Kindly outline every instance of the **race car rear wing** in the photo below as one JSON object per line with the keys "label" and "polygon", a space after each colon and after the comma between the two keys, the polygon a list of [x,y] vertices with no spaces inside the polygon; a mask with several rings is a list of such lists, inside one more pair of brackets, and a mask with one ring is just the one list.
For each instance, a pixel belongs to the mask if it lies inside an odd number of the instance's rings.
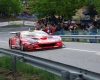
{"label": "race car rear wing", "polygon": [[20,36],[19,32],[10,32],[10,34],[13,34],[18,37]]}
{"label": "race car rear wing", "polygon": [[19,32],[17,32],[10,32],[10,34],[15,34]]}
{"label": "race car rear wing", "polygon": [[10,34],[16,34],[20,32],[21,31],[17,31],[13,32],[10,32]]}

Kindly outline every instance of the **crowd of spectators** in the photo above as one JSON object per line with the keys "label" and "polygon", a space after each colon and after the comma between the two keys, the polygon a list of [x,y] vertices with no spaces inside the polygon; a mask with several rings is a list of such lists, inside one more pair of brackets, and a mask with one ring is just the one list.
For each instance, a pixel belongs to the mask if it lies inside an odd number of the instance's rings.
{"label": "crowd of spectators", "polygon": [[65,26],[63,22],[63,18],[61,17],[57,17],[59,18],[54,17],[50,18],[51,17],[43,19],[38,20],[37,25],[36,23],[36,28],[34,29],[38,30],[42,30],[48,33],[48,34],[57,35],[64,35],[65,33],[65,29],[64,28]]}
{"label": "crowd of spectators", "polygon": [[[80,28],[76,23],[72,23],[72,22],[69,18],[69,21],[68,19],[66,24],[65,25],[64,20],[62,17],[54,18],[53,19],[49,17],[50,18],[41,19],[37,21],[39,22],[37,22],[35,30],[42,30],[51,35],[65,35],[66,30],[70,32],[70,35],[79,35],[79,28]],[[86,25],[86,27],[81,30],[83,30],[82,33],[83,35],[87,35],[87,33],[90,35],[96,35],[97,33],[97,27],[93,24],[95,23],[89,23],[87,27]],[[96,43],[97,41],[98,40],[90,39],[90,41],[89,39],[90,43]],[[76,39],[72,38],[72,41],[79,41],[79,39]]]}
{"label": "crowd of spectators", "polygon": [[31,14],[24,12],[23,13],[19,13],[17,16],[17,18],[22,18],[20,19],[25,18],[36,18],[36,15],[35,14]]}

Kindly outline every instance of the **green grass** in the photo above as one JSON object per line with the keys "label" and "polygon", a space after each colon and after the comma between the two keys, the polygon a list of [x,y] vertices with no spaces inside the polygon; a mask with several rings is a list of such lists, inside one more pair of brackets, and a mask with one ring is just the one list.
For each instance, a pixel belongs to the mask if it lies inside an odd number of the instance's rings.
{"label": "green grass", "polygon": [[[36,79],[37,80],[61,80],[61,77],[58,76],[54,74],[48,72],[44,70],[42,70],[38,68],[32,66],[24,63],[24,62],[17,61],[17,72],[21,72],[24,73],[22,77],[24,78],[22,79],[26,78],[24,79],[27,80],[32,76],[30,75],[35,75],[36,78],[36,76],[41,79]],[[11,58],[10,58],[6,56],[2,56],[1,58],[0,56],[0,67],[1,67],[5,69],[12,70],[12,63]],[[2,78],[4,78],[4,76],[0,76],[0,80],[3,79],[1,80],[6,80]],[[35,80],[35,79],[34,79],[34,80]]]}
{"label": "green grass", "polygon": [[0,80],[6,80],[5,76],[4,75],[0,75]]}

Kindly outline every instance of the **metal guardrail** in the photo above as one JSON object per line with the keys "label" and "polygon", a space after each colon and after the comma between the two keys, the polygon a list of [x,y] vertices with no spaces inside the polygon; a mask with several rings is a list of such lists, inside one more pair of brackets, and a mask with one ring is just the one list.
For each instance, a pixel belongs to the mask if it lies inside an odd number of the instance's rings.
{"label": "metal guardrail", "polygon": [[100,39],[100,35],[60,35],[60,37],[65,38],[70,38],[83,39]]}
{"label": "metal guardrail", "polygon": [[34,56],[29,55],[18,51],[15,51],[7,49],[0,48],[0,54],[3,54],[11,56],[12,60],[12,68],[13,72],[16,72],[16,60],[18,60],[22,61],[31,65],[42,69],[50,72],[60,76],[62,77],[62,80],[100,80],[100,74],[98,73],[97,73],[83,69],[72,66],[65,64],[64,64],[57,62],[49,60]]}

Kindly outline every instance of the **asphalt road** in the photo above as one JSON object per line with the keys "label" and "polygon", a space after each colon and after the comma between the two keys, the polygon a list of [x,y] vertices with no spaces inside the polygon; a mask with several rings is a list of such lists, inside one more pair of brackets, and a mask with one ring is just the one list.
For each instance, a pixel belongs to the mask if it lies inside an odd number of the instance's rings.
{"label": "asphalt road", "polygon": [[[25,51],[24,53],[31,55],[37,56],[40,57],[51,60],[59,62],[70,65],[78,67],[84,69],[98,73],[100,73],[100,68],[99,70],[100,64],[100,44],[96,43],[86,43],[70,42],[64,42],[64,43],[66,46],[66,48],[56,49],[45,50],[33,51]],[[8,42],[8,38],[11,36],[9,32],[11,31],[20,30],[25,30],[26,28],[26,30],[30,27],[22,27],[17,29],[15,28],[12,29],[14,30],[6,28],[6,29],[4,32],[1,28],[0,31],[1,31],[0,34],[0,47],[7,49],[9,49]],[[20,51],[19,49],[18,51]]]}

